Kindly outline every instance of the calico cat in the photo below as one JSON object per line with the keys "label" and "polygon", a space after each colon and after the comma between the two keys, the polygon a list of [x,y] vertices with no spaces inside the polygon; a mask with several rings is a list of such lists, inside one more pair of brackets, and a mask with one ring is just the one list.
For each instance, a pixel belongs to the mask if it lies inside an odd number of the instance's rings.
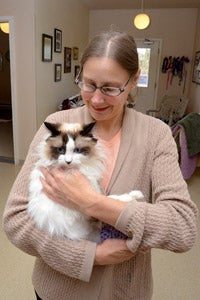
{"label": "calico cat", "polygon": [[[47,167],[52,166],[61,167],[65,167],[67,172],[71,169],[77,169],[88,178],[92,186],[98,193],[102,193],[99,182],[102,176],[104,169],[104,165],[106,157],[103,147],[92,134],[91,131],[95,123],[84,125],[72,123],[56,123],[56,124],[45,122],[45,125],[49,132],[46,138],[40,143],[38,150],[39,159],[31,173],[30,177],[29,196],[28,211],[30,215],[40,229],[47,230],[51,235],[64,236],[72,240],[86,239],[91,241],[100,242],[100,232],[102,223],[73,209],[65,207],[50,200],[42,191],[42,185],[40,179],[42,175],[40,168],[42,166]],[[143,197],[141,191],[133,191],[125,195],[115,196],[109,196],[111,197],[126,201],[137,200]]]}

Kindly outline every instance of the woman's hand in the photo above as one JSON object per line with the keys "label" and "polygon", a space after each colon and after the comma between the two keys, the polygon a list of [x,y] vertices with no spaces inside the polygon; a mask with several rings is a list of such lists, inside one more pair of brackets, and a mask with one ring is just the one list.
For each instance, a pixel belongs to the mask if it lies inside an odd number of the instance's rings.
{"label": "woman's hand", "polygon": [[107,239],[101,244],[97,245],[95,259],[95,265],[110,265],[122,263],[130,259],[135,256],[136,253],[131,252],[128,248],[126,244],[126,240],[120,239]]}
{"label": "woman's hand", "polygon": [[51,200],[69,208],[73,208],[84,212],[93,205],[93,203],[97,197],[96,196],[97,193],[93,190],[89,182],[85,176],[81,174],[78,170],[73,170],[66,173],[64,170],[55,168],[55,167],[48,168],[50,169],[45,168],[41,168],[41,171],[44,177],[43,179],[41,176],[41,180],[43,187],[43,191]]}

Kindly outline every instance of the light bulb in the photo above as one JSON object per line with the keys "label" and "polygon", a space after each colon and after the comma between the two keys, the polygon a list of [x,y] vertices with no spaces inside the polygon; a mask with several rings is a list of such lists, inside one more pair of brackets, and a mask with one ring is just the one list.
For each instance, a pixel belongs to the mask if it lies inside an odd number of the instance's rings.
{"label": "light bulb", "polygon": [[147,28],[150,24],[150,18],[147,14],[143,13],[141,13],[137,15],[136,16],[134,19],[134,24],[137,29],[142,30]]}
{"label": "light bulb", "polygon": [[9,32],[9,23],[0,23],[0,27],[3,32],[8,34]]}

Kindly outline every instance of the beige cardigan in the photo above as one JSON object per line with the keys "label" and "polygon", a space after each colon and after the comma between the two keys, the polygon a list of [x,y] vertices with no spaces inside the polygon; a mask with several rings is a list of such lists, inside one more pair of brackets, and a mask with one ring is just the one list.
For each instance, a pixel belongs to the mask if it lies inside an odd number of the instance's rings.
{"label": "beige cardigan", "polygon": [[[36,261],[33,274],[33,284],[38,293],[43,300],[97,300],[144,300],[151,299],[152,291],[151,256],[150,248],[160,248],[180,252],[189,250],[194,243],[196,236],[196,224],[197,208],[190,199],[186,184],[182,177],[178,164],[176,146],[171,134],[170,128],[162,122],[154,118],[142,114],[131,109],[126,108],[123,125],[121,143],[117,162],[108,189],[109,194],[121,194],[134,189],[142,190],[146,202],[131,203],[126,206],[116,223],[116,228],[131,237],[127,242],[128,247],[133,251],[137,251],[136,257],[124,263],[112,266],[93,266],[96,244],[88,241],[74,241],[50,236],[36,227],[27,212],[27,200],[29,175],[37,158],[36,153],[36,148],[46,132],[43,124],[31,144],[27,158],[11,190],[4,215],[4,229],[11,242],[27,253],[36,257]],[[48,117],[48,121],[58,122],[90,122],[91,118],[86,107],[57,112]]]}

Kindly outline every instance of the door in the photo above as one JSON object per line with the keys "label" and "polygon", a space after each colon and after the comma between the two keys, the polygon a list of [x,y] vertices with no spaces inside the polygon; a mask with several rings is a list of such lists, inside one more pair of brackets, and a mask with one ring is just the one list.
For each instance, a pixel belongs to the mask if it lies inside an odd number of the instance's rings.
{"label": "door", "polygon": [[159,72],[160,58],[160,54],[161,40],[150,40],[146,39],[144,40],[136,39],[137,48],[139,57],[139,64],[141,69],[141,73],[139,81],[137,86],[136,93],[136,103],[134,107],[137,110],[141,112],[146,113],[148,109],[156,109],[158,78]]}

